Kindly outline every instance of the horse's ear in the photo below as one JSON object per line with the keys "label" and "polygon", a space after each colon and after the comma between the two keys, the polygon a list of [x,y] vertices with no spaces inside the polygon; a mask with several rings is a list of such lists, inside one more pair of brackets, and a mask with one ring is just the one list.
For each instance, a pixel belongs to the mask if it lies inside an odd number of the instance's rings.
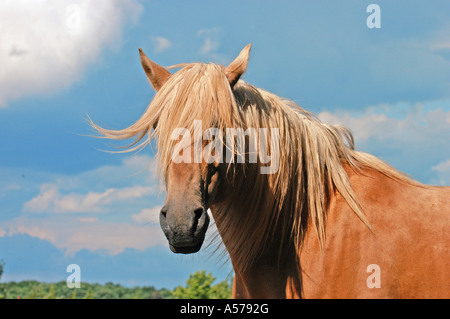
{"label": "horse's ear", "polygon": [[140,58],[142,66],[144,70],[149,81],[155,90],[158,91],[170,77],[172,74],[165,68],[159,65],[148,58],[142,50],[143,49],[139,48]]}
{"label": "horse's ear", "polygon": [[237,58],[228,65],[225,69],[225,74],[230,84],[231,88],[233,88],[245,71],[246,71],[248,63],[250,50],[252,45],[248,44],[240,53]]}

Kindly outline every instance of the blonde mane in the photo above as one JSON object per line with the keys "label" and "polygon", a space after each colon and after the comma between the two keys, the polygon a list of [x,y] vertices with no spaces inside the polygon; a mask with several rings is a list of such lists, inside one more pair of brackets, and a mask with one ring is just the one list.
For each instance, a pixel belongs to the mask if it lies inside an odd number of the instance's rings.
{"label": "blonde mane", "polygon": [[[239,80],[232,90],[222,67],[215,64],[192,63],[180,65],[181,69],[172,75],[157,93],[145,112],[137,122],[127,128],[120,130],[110,130],[102,128],[91,122],[92,126],[105,138],[114,139],[137,138],[125,151],[134,151],[142,149],[157,137],[158,141],[157,157],[163,181],[167,174],[167,170],[171,162],[171,153],[176,141],[170,140],[173,130],[180,127],[189,129],[192,133],[194,120],[202,120],[203,129],[211,127],[225,131],[226,128],[279,128],[279,167],[277,172],[271,175],[257,176],[248,172],[245,178],[234,177],[234,187],[242,187],[247,197],[249,214],[228,220],[224,216],[221,222],[229,231],[227,237],[240,236],[246,244],[228,248],[241,256],[237,262],[243,265],[249,264],[267,243],[274,228],[282,224],[286,226],[284,238],[293,239],[296,247],[301,248],[305,222],[308,218],[322,246],[325,239],[325,221],[329,195],[335,191],[339,192],[357,216],[370,228],[370,225],[363,213],[363,209],[355,195],[343,165],[346,164],[358,173],[365,169],[373,169],[400,182],[413,183],[409,178],[372,155],[354,150],[354,144],[351,132],[343,126],[324,124],[313,115],[293,102]],[[269,205],[271,212],[266,216],[255,216],[262,211],[261,205]],[[236,184],[250,183],[249,178],[253,178],[252,191]],[[248,228],[246,223],[251,223],[256,217],[258,221],[253,221],[258,230]],[[231,170],[232,174],[240,174],[243,170]],[[260,198],[271,198],[270,203],[265,199],[262,204]],[[260,187],[254,184],[255,180],[261,181]]]}

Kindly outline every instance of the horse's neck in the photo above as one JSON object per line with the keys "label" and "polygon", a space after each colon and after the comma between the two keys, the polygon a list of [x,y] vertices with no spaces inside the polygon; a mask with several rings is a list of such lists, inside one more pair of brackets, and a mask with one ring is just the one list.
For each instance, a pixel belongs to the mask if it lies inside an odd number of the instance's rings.
{"label": "horse's neck", "polygon": [[[237,287],[237,296],[239,297],[284,298],[288,274],[296,271],[296,253],[293,245],[285,240],[290,237],[282,220],[278,220],[277,226],[273,227],[275,219],[272,213],[279,214],[272,208],[275,202],[267,181],[253,179],[252,174],[247,174],[246,177],[228,184],[222,184],[218,192],[219,196],[210,208],[217,226],[218,231],[229,254],[236,274],[235,285],[245,287],[245,292]],[[279,272],[280,267],[287,271]],[[284,239],[281,233],[285,233]],[[264,277],[268,280],[260,280]]]}
{"label": "horse's neck", "polygon": [[[289,245],[283,248],[284,254],[282,261],[282,265],[280,265],[280,243],[276,240],[268,241],[262,252],[256,256],[252,258],[251,262],[245,260],[242,256],[249,254],[251,255],[256,248],[254,244],[246,242],[247,234],[237,234],[233,233],[229,236],[227,227],[222,219],[221,213],[224,207],[219,204],[211,205],[211,211],[216,222],[217,228],[230,257],[235,274],[233,293],[234,298],[286,298],[286,287],[295,292],[300,291],[301,287],[297,257],[293,245]],[[240,214],[247,213],[237,207],[233,213]],[[253,224],[249,228],[255,228]],[[255,232],[261,232],[256,229]]]}
{"label": "horse's neck", "polygon": [[[290,207],[285,207],[283,211],[274,209],[276,202],[268,181],[259,175],[250,173],[248,174],[233,175],[240,178],[232,183],[222,183],[218,192],[218,196],[212,206],[210,207],[219,232],[228,251],[235,271],[237,275],[235,285],[246,286],[245,291],[241,289],[242,296],[284,298],[287,294],[299,296],[301,287],[301,275],[299,259],[300,253],[297,249],[292,236],[292,223]],[[308,215],[304,212],[301,223],[307,225]],[[314,233],[313,227],[309,227],[306,231]],[[308,209],[305,204],[302,209]]]}

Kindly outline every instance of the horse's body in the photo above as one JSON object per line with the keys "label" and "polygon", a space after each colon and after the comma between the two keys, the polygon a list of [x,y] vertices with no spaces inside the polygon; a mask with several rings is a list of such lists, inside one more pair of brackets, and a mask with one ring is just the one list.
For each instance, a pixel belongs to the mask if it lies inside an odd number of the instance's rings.
{"label": "horse's body", "polygon": [[[299,259],[291,256],[281,269],[272,261],[276,259],[276,251],[271,251],[261,261],[256,263],[242,275],[237,268],[234,284],[234,297],[241,298],[431,298],[450,298],[449,253],[449,208],[450,188],[428,187],[423,188],[399,183],[375,171],[365,171],[363,175],[347,169],[353,187],[364,208],[364,212],[372,227],[373,233],[359,220],[339,193],[334,193],[331,197],[326,220],[326,239],[322,250],[313,229],[307,230],[301,250],[297,252]],[[368,267],[375,264],[379,266],[378,273],[379,288],[371,286],[371,276],[376,275],[374,270]]]}
{"label": "horse's body", "polygon": [[[158,136],[158,158],[167,190],[166,202],[160,213],[161,225],[172,251],[179,253],[193,253],[200,249],[210,220],[206,212],[209,207],[235,270],[233,297],[240,298],[450,298],[449,254],[450,188],[426,186],[412,180],[375,157],[353,149],[353,138],[346,128],[321,123],[311,114],[293,103],[238,80],[246,70],[250,49],[248,45],[228,67],[211,64],[187,64],[174,74],[150,60],[141,52],[141,61],[149,80],[158,93],[143,115],[135,124],[123,130],[107,130],[91,123],[104,137],[115,139],[137,138],[135,145],[148,133],[149,138],[129,150],[142,148],[154,137]],[[256,163],[233,161],[227,164],[222,162],[217,148],[199,162],[194,153],[185,157],[185,151],[199,148],[204,151],[207,142],[195,140],[196,132],[195,122],[200,120],[207,127],[224,133],[229,128],[278,128],[279,136],[272,132],[266,137],[276,143],[270,144],[269,153],[277,155],[275,169],[266,174],[261,173],[267,161],[259,157]],[[173,156],[182,154],[184,161],[173,160]],[[183,135],[173,134],[185,127]]]}

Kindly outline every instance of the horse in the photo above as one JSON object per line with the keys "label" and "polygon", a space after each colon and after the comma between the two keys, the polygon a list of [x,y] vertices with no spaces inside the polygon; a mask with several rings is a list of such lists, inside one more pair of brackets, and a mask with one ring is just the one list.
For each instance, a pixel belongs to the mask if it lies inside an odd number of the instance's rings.
{"label": "horse", "polygon": [[[139,47],[141,64],[150,83],[157,93],[143,114],[132,126],[117,130],[103,128],[89,120],[98,137],[118,140],[136,138],[123,152],[141,150],[156,139],[157,146],[156,157],[162,182],[167,192],[166,200],[160,212],[160,225],[174,253],[190,254],[200,250],[210,221],[209,208],[234,270],[232,298],[450,298],[449,245],[450,188],[425,185],[414,180],[373,155],[355,150],[352,132],[343,126],[323,123],[314,115],[293,102],[245,82],[241,78],[248,66],[251,45],[247,45],[227,67],[212,63],[185,63],[166,68],[149,59]],[[255,149],[249,145],[262,145],[265,153]],[[244,134],[227,136],[234,129]],[[180,70],[171,73],[172,67]]]}

